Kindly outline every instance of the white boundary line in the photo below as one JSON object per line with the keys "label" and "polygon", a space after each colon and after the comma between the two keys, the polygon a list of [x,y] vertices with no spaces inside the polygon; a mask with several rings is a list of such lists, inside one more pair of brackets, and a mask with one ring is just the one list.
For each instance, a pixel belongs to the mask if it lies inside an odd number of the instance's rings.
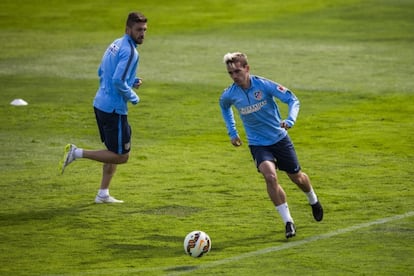
{"label": "white boundary line", "polygon": [[[331,237],[350,232],[375,225],[383,224],[397,220],[414,216],[414,211],[411,211],[404,214],[391,217],[384,218],[369,222],[356,225],[331,232],[315,236],[309,237],[305,239],[298,241],[289,242],[285,244],[277,246],[267,248],[242,254],[237,256],[219,260],[213,262],[192,267],[188,267],[185,271],[178,271],[167,275],[180,275],[192,272],[199,269],[203,269],[215,267],[244,259],[251,257],[254,257],[272,252],[275,252],[303,245],[312,242],[325,239],[331,238]],[[170,268],[169,270],[173,270],[175,268]],[[177,266],[175,269],[180,269]]]}

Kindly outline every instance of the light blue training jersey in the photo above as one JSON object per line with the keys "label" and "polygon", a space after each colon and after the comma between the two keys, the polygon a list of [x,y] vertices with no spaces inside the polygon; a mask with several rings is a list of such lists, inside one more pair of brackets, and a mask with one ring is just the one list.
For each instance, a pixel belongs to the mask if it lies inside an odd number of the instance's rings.
{"label": "light blue training jersey", "polygon": [[128,100],[133,104],[137,104],[139,101],[139,96],[131,89],[136,79],[136,75],[139,59],[139,55],[137,49],[136,50],[137,45],[129,35],[125,34],[124,36],[115,40],[107,49],[104,54],[100,65],[98,71],[100,82],[99,88],[94,99],[93,106],[102,111],[109,113],[113,113],[114,112],[121,115],[127,115],[128,111]]}
{"label": "light blue training jersey", "polygon": [[294,125],[299,111],[300,104],[296,96],[289,90],[277,83],[267,79],[258,76],[250,75],[251,86],[246,91],[234,83],[225,90],[221,96],[219,102],[223,118],[225,122],[229,135],[231,139],[236,138],[238,134],[232,108],[233,105],[238,111],[244,126],[249,145],[262,146],[268,146],[277,143],[287,135],[287,131],[279,126],[282,121],[279,109],[274,98],[278,99],[282,102],[288,104],[288,116],[285,122],[291,127]]}

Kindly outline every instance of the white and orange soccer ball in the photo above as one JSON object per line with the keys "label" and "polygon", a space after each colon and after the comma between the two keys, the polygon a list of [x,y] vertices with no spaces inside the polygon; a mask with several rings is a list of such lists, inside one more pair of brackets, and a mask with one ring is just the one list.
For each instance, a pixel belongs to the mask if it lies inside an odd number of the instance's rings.
{"label": "white and orange soccer ball", "polygon": [[205,232],[198,230],[188,233],[184,240],[184,247],[185,253],[192,257],[201,257],[209,252],[211,248],[211,239]]}

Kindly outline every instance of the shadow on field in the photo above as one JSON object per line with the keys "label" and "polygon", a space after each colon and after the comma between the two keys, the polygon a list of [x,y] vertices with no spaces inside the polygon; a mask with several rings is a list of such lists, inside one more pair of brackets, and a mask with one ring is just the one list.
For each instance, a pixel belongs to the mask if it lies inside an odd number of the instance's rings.
{"label": "shadow on field", "polygon": [[148,235],[140,239],[135,242],[129,243],[115,243],[107,245],[107,249],[116,250],[117,254],[124,254],[128,255],[133,252],[134,256],[139,257],[146,258],[155,254],[159,257],[171,257],[179,255],[184,255],[184,251],[182,247],[183,238],[179,236],[165,235],[160,235],[155,234],[151,235]]}
{"label": "shadow on field", "polygon": [[190,271],[194,270],[198,268],[197,266],[178,266],[180,267],[176,267],[164,270],[166,272],[183,271]]}
{"label": "shadow on field", "polygon": [[0,214],[0,221],[2,221],[2,225],[5,226],[20,225],[25,224],[29,221],[41,221],[43,220],[48,221],[56,217],[60,217],[68,215],[77,215],[81,212],[85,210],[86,207],[90,207],[92,204],[84,204],[86,205],[74,206],[70,206],[63,208],[53,208],[41,210],[34,210],[12,213]]}
{"label": "shadow on field", "polygon": [[191,215],[195,213],[201,212],[205,210],[204,208],[191,206],[170,205],[166,206],[161,206],[143,211],[142,213],[144,214],[157,215],[168,215],[176,217],[185,217]]}

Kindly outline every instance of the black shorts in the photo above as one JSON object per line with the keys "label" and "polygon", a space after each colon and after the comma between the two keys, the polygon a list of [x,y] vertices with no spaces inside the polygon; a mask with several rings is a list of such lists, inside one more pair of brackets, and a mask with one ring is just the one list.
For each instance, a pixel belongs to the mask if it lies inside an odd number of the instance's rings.
{"label": "black shorts", "polygon": [[290,138],[287,134],[282,140],[273,145],[267,146],[249,146],[253,158],[255,162],[257,169],[263,161],[273,161],[276,165],[279,170],[285,171],[292,174],[300,171],[301,169],[293,144]]}
{"label": "black shorts", "polygon": [[127,115],[122,115],[115,113],[107,113],[100,110],[96,108],[94,108],[97,123],[101,139],[109,151],[111,151],[117,154],[124,154],[130,152],[131,142],[131,128],[129,124],[128,125]]}

